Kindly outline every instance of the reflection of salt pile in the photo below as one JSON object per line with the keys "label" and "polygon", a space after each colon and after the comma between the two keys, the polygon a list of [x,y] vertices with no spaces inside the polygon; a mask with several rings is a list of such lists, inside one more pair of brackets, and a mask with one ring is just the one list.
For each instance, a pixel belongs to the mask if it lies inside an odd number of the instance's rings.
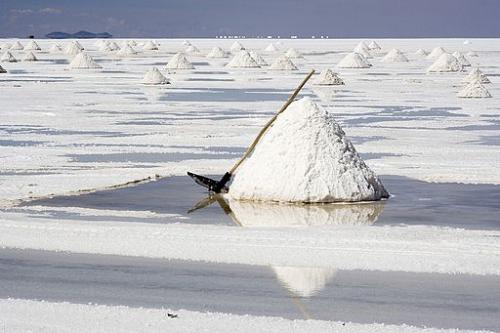
{"label": "reflection of salt pile", "polygon": [[471,66],[470,62],[469,62],[461,52],[457,51],[453,53],[453,56],[457,58],[461,65],[465,67]]}
{"label": "reflection of salt pile", "polygon": [[427,55],[427,59],[435,59],[439,58],[442,54],[447,53],[442,47],[437,47],[433,49],[430,54]]}
{"label": "reflection of salt pile", "polygon": [[269,52],[276,52],[280,49],[273,43],[270,43],[264,50],[264,51]]}
{"label": "reflection of salt pile", "polygon": [[25,50],[39,51],[41,50],[40,46],[36,43],[37,42],[33,40],[29,42],[24,49]]}
{"label": "reflection of salt pile", "polygon": [[12,54],[10,51],[6,51],[2,56],[0,59],[3,62],[17,62],[17,60]]}
{"label": "reflection of salt pile", "polygon": [[101,66],[96,63],[92,57],[85,52],[80,52],[80,53],[76,55],[69,65],[70,70],[71,69],[97,69],[102,68]]}
{"label": "reflection of salt pile", "polygon": [[24,48],[24,46],[18,41],[15,42],[15,43],[11,45],[10,50],[23,50]]}
{"label": "reflection of salt pile", "polygon": [[429,72],[453,72],[462,71],[463,68],[460,62],[452,55],[447,53],[443,53],[427,70]]}
{"label": "reflection of salt pile", "polygon": [[154,66],[151,70],[147,71],[143,79],[142,83],[146,85],[161,85],[168,84],[170,83],[168,79],[155,67]]}
{"label": "reflection of salt pile", "polygon": [[26,53],[22,60],[26,62],[33,62],[38,61],[38,60],[34,54],[31,51]]}
{"label": "reflection of salt pile", "polygon": [[325,288],[326,284],[334,278],[337,270],[332,267],[297,267],[275,266],[271,268],[273,269],[277,277],[290,292],[299,297],[308,298]]}
{"label": "reflection of salt pile", "polygon": [[245,48],[240,42],[236,41],[231,45],[230,49],[233,53],[243,50],[245,50]]}
{"label": "reflection of salt pile", "polygon": [[256,62],[259,66],[267,66],[268,64],[262,56],[255,51],[253,50],[251,51],[249,51],[249,52],[251,56]]}
{"label": "reflection of salt pile", "polygon": [[208,53],[206,57],[209,58],[224,58],[228,57],[228,55],[222,48],[218,47],[213,47],[211,51]]}
{"label": "reflection of salt pile", "polygon": [[242,164],[234,176],[228,195],[235,199],[292,202],[352,202],[378,200],[388,197],[388,193],[378,178],[359,156],[341,128],[331,116],[307,97],[291,104],[287,111],[280,115],[262,138],[251,155]]}
{"label": "reflection of salt pile", "polygon": [[479,82],[477,81],[473,81],[466,86],[460,91],[457,94],[458,97],[463,98],[488,98],[492,97],[488,90]]}
{"label": "reflection of salt pile", "polygon": [[392,48],[381,60],[381,62],[408,62],[408,58],[398,49],[396,48]]}
{"label": "reflection of salt pile", "polygon": [[191,62],[189,62],[185,56],[181,53],[177,53],[172,57],[168,63],[167,62],[166,68],[172,70],[176,69],[181,70],[194,69],[194,67]]}
{"label": "reflection of salt pile", "polygon": [[143,46],[143,50],[148,51],[158,50],[158,46],[150,40],[148,40]]}
{"label": "reflection of salt pile", "polygon": [[7,73],[7,72],[0,64],[0,73]]}
{"label": "reflection of salt pile", "polygon": [[298,69],[295,64],[291,61],[291,59],[284,55],[279,57],[273,62],[269,68],[273,70],[286,70],[284,71],[298,70]]}
{"label": "reflection of salt pile", "polygon": [[227,67],[236,68],[256,68],[260,67],[253,57],[251,56],[249,52],[245,50],[241,50],[236,54],[230,62],[226,65]]}
{"label": "reflection of salt pile", "polygon": [[415,53],[417,55],[422,56],[424,57],[429,55],[429,52],[424,49],[420,49],[422,48],[418,49]]}
{"label": "reflection of salt pile", "polygon": [[363,56],[358,53],[354,52],[347,54],[337,65],[337,67],[342,68],[369,68],[371,65]]}
{"label": "reflection of salt pile", "polygon": [[55,44],[57,43],[53,44],[49,50],[50,53],[59,53],[63,50],[62,49],[59,44]]}
{"label": "reflection of salt pile", "polygon": [[127,44],[116,53],[119,56],[123,57],[136,55],[137,53],[137,52],[131,45]]}
{"label": "reflection of salt pile", "polygon": [[285,54],[288,58],[293,59],[303,58],[303,55],[295,49],[293,48],[289,48]]}
{"label": "reflection of salt pile", "polygon": [[480,70],[477,68],[475,68],[461,81],[465,83],[470,83],[476,81],[481,82],[479,83],[486,84],[491,83],[491,82],[487,76]]}
{"label": "reflection of salt pile", "polygon": [[315,84],[320,85],[344,85],[344,81],[339,77],[337,73],[333,72],[330,68],[321,72],[316,81]]}

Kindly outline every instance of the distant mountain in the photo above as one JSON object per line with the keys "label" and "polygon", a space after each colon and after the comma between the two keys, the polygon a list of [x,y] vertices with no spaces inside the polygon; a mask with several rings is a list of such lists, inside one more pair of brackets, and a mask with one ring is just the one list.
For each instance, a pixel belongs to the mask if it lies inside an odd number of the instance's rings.
{"label": "distant mountain", "polygon": [[79,31],[77,32],[72,34],[64,32],[52,32],[46,35],[47,38],[54,39],[62,39],[75,38],[80,39],[101,38],[112,38],[112,35],[107,32],[98,33],[94,33],[86,31]]}

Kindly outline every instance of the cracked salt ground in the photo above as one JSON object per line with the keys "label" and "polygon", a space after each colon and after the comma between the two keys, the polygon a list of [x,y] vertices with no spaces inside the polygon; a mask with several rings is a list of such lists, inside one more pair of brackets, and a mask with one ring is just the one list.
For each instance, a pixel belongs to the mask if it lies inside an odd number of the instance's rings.
{"label": "cracked salt ground", "polygon": [[[393,196],[390,200],[371,203],[356,204],[302,205],[304,206],[257,203],[232,202],[232,208],[237,220],[247,226],[267,226],[333,225],[347,223],[369,225],[375,223],[379,225],[429,225],[473,229],[500,230],[500,221],[498,217],[500,213],[500,185],[468,185],[462,184],[428,183],[397,176],[382,176],[382,180]],[[103,214],[96,214],[95,219],[101,219],[106,210],[113,211],[122,211],[153,212],[159,214],[174,214],[177,219],[162,219],[161,216],[142,220],[146,222],[171,222],[235,225],[235,221],[228,217],[217,203],[190,214],[186,213],[194,204],[207,195],[202,188],[195,185],[189,177],[178,176],[125,188],[101,191],[75,196],[61,196],[28,202],[13,210],[22,210],[40,218],[70,218],[92,220],[92,213],[81,217],[74,207],[81,208],[103,210]],[[116,217],[111,215],[106,219],[116,221],[137,221],[137,218]],[[213,175],[214,180],[220,178]]]}

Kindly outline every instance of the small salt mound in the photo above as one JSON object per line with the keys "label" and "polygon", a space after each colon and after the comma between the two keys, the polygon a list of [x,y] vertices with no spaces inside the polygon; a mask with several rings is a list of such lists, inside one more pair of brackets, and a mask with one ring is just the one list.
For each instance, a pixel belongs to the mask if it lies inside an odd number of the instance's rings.
{"label": "small salt mound", "polygon": [[98,69],[103,68],[98,64],[97,64],[91,56],[86,53],[86,52],[82,51],[74,57],[74,58],[69,65],[70,70],[71,69]]}
{"label": "small salt mound", "polygon": [[172,57],[168,63],[167,62],[166,68],[172,70],[183,70],[194,69],[194,67],[192,63],[188,61],[189,60],[185,57],[183,53],[177,53]]}
{"label": "small salt mound", "polygon": [[260,67],[253,57],[251,56],[249,52],[245,50],[242,50],[238,52],[226,66],[228,67],[235,68],[258,68]]}
{"label": "small salt mound", "polygon": [[369,46],[365,43],[367,42],[362,41],[360,42],[359,42],[355,48],[356,49],[358,49],[368,51],[370,50]]}
{"label": "small salt mound", "polygon": [[429,59],[435,59],[439,58],[442,54],[447,53],[445,49],[441,47],[437,47],[433,49],[430,54],[428,54],[426,58]]}
{"label": "small salt mound", "polygon": [[268,64],[262,56],[255,51],[254,52],[253,50],[249,52],[251,56],[256,62],[259,66],[267,66]]}
{"label": "small salt mound", "polygon": [[104,40],[100,39],[98,40],[94,43],[94,46],[99,49],[105,42]]}
{"label": "small salt mound", "polygon": [[24,49],[25,50],[32,50],[39,51],[41,50],[40,46],[36,43],[37,42],[33,40],[29,42]]}
{"label": "small salt mound", "polygon": [[188,40],[184,40],[182,43],[182,45],[186,46],[190,46],[191,44]]}
{"label": "small salt mound", "polygon": [[194,45],[190,45],[187,47],[186,48],[184,52],[188,54],[199,54],[201,53],[199,49],[195,46]]}
{"label": "small salt mound", "polygon": [[369,45],[368,46],[369,50],[373,50],[377,51],[382,49],[381,48],[379,44],[375,41],[371,41]]}
{"label": "small salt mound", "polygon": [[236,41],[231,45],[230,50],[234,53],[235,53],[242,50],[245,50],[245,47],[238,41]]}
{"label": "small salt mound", "polygon": [[470,83],[476,81],[481,82],[479,83],[486,84],[491,83],[491,82],[487,76],[480,70],[477,68],[475,68],[461,81],[465,83]]}
{"label": "small salt mound", "polygon": [[110,41],[112,42],[107,43],[109,47],[109,48],[111,51],[115,51],[120,49],[119,45],[114,41]]}
{"label": "small salt mound", "polygon": [[371,65],[363,56],[358,53],[354,52],[352,52],[348,54],[337,64],[337,67],[342,68],[369,68]]}
{"label": "small salt mound", "polygon": [[339,77],[337,73],[330,69],[328,69],[321,72],[316,81],[315,84],[320,85],[344,85],[344,81]]}
{"label": "small salt mound", "polygon": [[447,53],[443,53],[427,70],[427,72],[453,72],[462,71],[463,68],[458,59],[453,56],[453,55]]}
{"label": "small salt mound", "polygon": [[478,57],[478,54],[477,53],[473,51],[469,51],[467,54],[467,56],[472,57]]}
{"label": "small salt mound", "polygon": [[158,46],[150,40],[146,42],[143,47],[143,50],[147,51],[158,50]]}
{"label": "small salt mound", "polygon": [[7,73],[7,72],[0,64],[0,73]]}
{"label": "small salt mound", "polygon": [[72,42],[81,50],[84,50],[84,47],[79,43],[80,42],[76,40]]}
{"label": "small salt mound", "polygon": [[271,65],[269,68],[273,70],[285,70],[289,71],[294,70],[298,70],[298,69],[294,63],[285,55],[281,55],[283,56],[278,57]]}
{"label": "small salt mound", "polygon": [[227,197],[238,200],[293,202],[351,202],[379,200],[388,197],[388,193],[378,178],[362,160],[340,126],[331,115],[308,98],[304,98],[291,104],[287,110],[279,116],[262,138],[251,155],[242,164],[234,176]]}
{"label": "small salt mound", "polygon": [[279,51],[279,49],[274,43],[270,43],[264,50],[264,51],[269,52],[275,52]]}
{"label": "small salt mound", "polygon": [[475,81],[470,83],[457,93],[457,96],[461,98],[488,98],[492,97],[488,90],[478,81]]}
{"label": "small salt mound", "polygon": [[18,41],[15,42],[15,43],[11,45],[10,50],[23,50],[24,48],[24,46]]}
{"label": "small salt mound", "polygon": [[143,79],[142,83],[146,85],[161,85],[168,84],[170,83],[168,79],[155,67],[154,66],[151,70],[147,71]]}
{"label": "small salt mound", "polygon": [[399,49],[393,48],[381,59],[381,62],[388,62],[386,63],[395,62],[406,62],[410,61],[408,59]]}
{"label": "small salt mound", "polygon": [[62,49],[60,45],[55,43],[56,44],[53,44],[49,50],[50,53],[59,53],[63,50]]}
{"label": "small salt mound", "polygon": [[211,51],[208,53],[206,57],[209,58],[227,58],[228,56],[227,52],[225,52],[222,48],[218,47],[213,47]]}
{"label": "small salt mound", "polygon": [[472,43],[468,40],[466,40],[462,43],[465,45],[468,45]]}
{"label": "small salt mound", "polygon": [[352,51],[362,55],[367,59],[372,58],[372,56],[369,51],[369,50],[362,47],[358,44],[358,46]]}
{"label": "small salt mound", "polygon": [[26,53],[22,60],[28,62],[33,62],[38,61],[38,60],[34,54],[31,51]]}
{"label": "small salt mound", "polygon": [[129,42],[128,40],[128,45],[132,46],[133,47],[137,46],[137,42],[134,40],[130,40]]}
{"label": "small salt mound", "polygon": [[83,49],[76,41],[72,41],[74,42],[69,43],[65,49],[65,53],[69,55],[76,55],[80,53]]}
{"label": "small salt mound", "polygon": [[119,50],[116,54],[117,55],[123,57],[136,55],[138,53],[131,45],[127,44],[127,45]]}
{"label": "small salt mound", "polygon": [[471,64],[465,57],[461,52],[457,51],[456,50],[453,54],[454,58],[455,56],[459,62],[460,62],[462,66],[466,67],[471,66]]}
{"label": "small salt mound", "polygon": [[7,42],[3,44],[1,48],[5,49],[6,50],[10,49],[11,46],[13,46],[9,43]]}
{"label": "small salt mound", "polygon": [[429,55],[429,52],[424,49],[419,49],[414,53],[419,56],[424,56],[424,57]]}
{"label": "small salt mound", "polygon": [[17,59],[13,56],[11,52],[7,51],[2,55],[2,57],[0,59],[2,62],[17,62]]}
{"label": "small salt mound", "polygon": [[105,42],[103,43],[102,43],[99,49],[102,52],[111,52],[115,50],[112,48],[110,43]]}
{"label": "small salt mound", "polygon": [[288,58],[292,59],[303,58],[303,55],[295,49],[293,48],[289,48],[285,54]]}

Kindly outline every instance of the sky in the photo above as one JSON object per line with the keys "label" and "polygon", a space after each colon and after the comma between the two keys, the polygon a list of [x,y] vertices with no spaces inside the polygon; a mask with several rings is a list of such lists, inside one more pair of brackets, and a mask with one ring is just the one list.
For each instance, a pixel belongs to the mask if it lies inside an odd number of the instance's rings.
{"label": "sky", "polygon": [[0,0],[0,37],[24,37],[31,35],[40,38],[52,31],[75,32],[81,30],[96,32],[108,32],[117,37],[214,37],[220,35],[234,35],[252,37],[269,35],[287,37],[294,35],[301,37],[319,36],[323,35],[332,38],[376,37],[380,38],[431,37],[500,37],[500,0],[245,0],[62,0]]}

